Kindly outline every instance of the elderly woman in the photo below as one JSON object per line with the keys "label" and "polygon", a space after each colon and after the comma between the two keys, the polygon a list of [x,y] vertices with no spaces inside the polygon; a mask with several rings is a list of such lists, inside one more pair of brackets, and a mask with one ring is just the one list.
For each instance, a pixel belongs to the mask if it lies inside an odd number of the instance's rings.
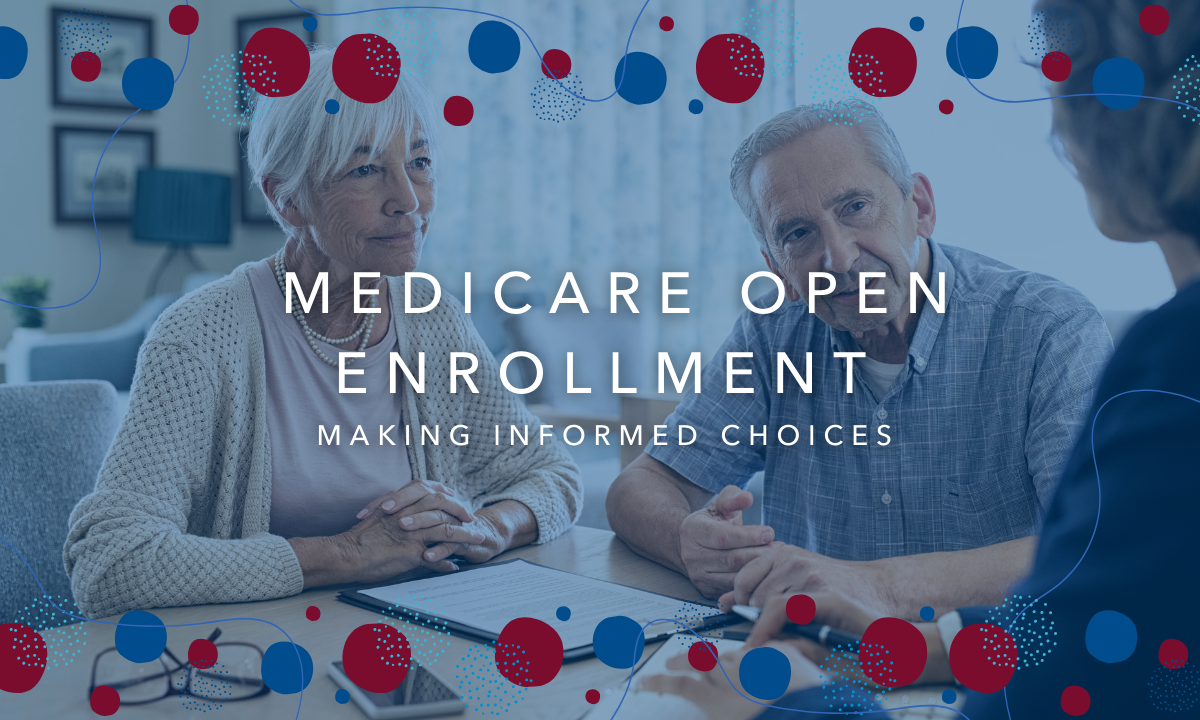
{"label": "elderly woman", "polygon": [[[418,265],[437,201],[438,116],[420,84],[402,75],[390,97],[374,105],[348,100],[336,87],[331,73],[332,49],[313,49],[308,82],[295,95],[259,102],[249,133],[249,163],[287,240],[276,255],[253,262],[179,300],[161,316],[142,347],[127,416],[102,467],[96,490],[75,507],[63,556],[82,612],[96,618],[139,608],[271,599],[327,584],[380,581],[416,568],[452,572],[460,561],[480,563],[509,548],[551,540],[571,526],[581,512],[582,492],[577,469],[560,444],[501,446],[485,440],[493,425],[538,425],[519,398],[503,389],[495,361],[458,303],[447,297],[430,313],[403,314],[403,275]],[[479,360],[472,387],[451,394],[448,383],[432,377],[419,394],[399,375],[394,393],[388,393],[390,354],[397,351],[415,373],[421,352],[428,368],[446,368],[452,351],[473,353]],[[328,278],[328,312],[317,303],[304,312],[294,291],[291,309],[285,308],[285,281],[292,272],[307,294],[323,272]],[[359,283],[377,290],[366,313],[355,313],[354,273],[378,273],[383,277]],[[346,384],[369,389],[362,393],[339,393],[339,352],[352,352],[345,364],[361,372]],[[446,441],[446,430],[460,423],[485,436],[461,447]],[[441,444],[421,440],[420,426],[441,424]],[[341,424],[340,445],[323,442],[318,430]],[[415,308],[429,304],[433,293],[413,282]],[[365,439],[349,437],[356,426],[381,430]],[[322,108],[329,97],[339,100],[341,111],[330,115]]]}

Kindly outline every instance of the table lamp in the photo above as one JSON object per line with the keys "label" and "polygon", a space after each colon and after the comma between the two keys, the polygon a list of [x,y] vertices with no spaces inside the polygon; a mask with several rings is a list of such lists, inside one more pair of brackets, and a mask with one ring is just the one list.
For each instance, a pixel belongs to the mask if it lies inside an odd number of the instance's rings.
{"label": "table lamp", "polygon": [[169,244],[169,248],[156,266],[147,289],[147,298],[154,293],[163,273],[176,254],[182,254],[195,270],[203,270],[191,252],[192,245],[227,245],[230,241],[232,182],[229,176],[199,171],[147,168],[138,170],[132,227],[134,239]]}

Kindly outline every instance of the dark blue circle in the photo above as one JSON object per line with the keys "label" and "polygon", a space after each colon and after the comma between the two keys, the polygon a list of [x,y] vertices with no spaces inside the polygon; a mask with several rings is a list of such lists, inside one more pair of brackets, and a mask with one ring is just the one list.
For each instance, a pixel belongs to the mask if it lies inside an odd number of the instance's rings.
{"label": "dark blue circle", "polygon": [[1088,623],[1085,634],[1085,645],[1091,655],[1102,662],[1109,663],[1121,662],[1129,658],[1135,650],[1137,642],[1137,630],[1132,620],[1120,612],[1105,610],[1095,614]]}
{"label": "dark blue circle", "polygon": [[172,97],[174,80],[170,67],[156,58],[148,57],[135,60],[125,67],[122,79],[123,94],[130,103],[144,110],[156,110],[165,106]]}
{"label": "dark blue circle", "polygon": [[571,609],[565,606],[560,606],[556,611],[556,616],[559,620],[564,622],[569,620],[571,616]]}
{"label": "dark blue circle", "polygon": [[739,679],[746,692],[755,697],[764,700],[778,698],[785,693],[790,682],[791,672],[790,662],[783,653],[773,647],[759,647],[745,654],[739,667]]}
{"label": "dark blue circle", "polygon": [[615,70],[614,81],[619,95],[628,102],[640,105],[652,103],[660,98],[666,88],[667,76],[665,68],[659,59],[646,53],[632,52],[621,59]]}
{"label": "dark blue circle", "polygon": [[703,110],[703,102],[698,99],[694,99],[689,102],[688,110],[693,114],[700,114]]}
{"label": "dark blue circle", "polygon": [[952,704],[956,701],[957,697],[956,692],[952,689],[947,688],[942,694],[942,701],[947,704]]}
{"label": "dark blue circle", "polygon": [[120,655],[127,660],[138,663],[150,662],[156,660],[162,655],[166,645],[167,635],[165,627],[161,620],[153,614],[145,611],[130,611],[122,616],[115,631],[115,644]]}
{"label": "dark blue circle", "polygon": [[[307,687],[313,676],[313,664],[310,654],[301,646],[282,640],[270,646],[264,653],[261,673],[264,683],[272,690],[281,694],[294,694]],[[297,662],[297,650],[300,656],[300,663]],[[303,682],[301,685],[301,673],[303,673]]]}
{"label": "dark blue circle", "polygon": [[909,24],[910,28],[914,31],[920,32],[924,28],[925,22],[920,16],[915,16],[909,20]]}
{"label": "dark blue circle", "polygon": [[318,22],[316,18],[312,16],[309,16],[304,19],[302,24],[305,30],[312,32],[317,28]]}
{"label": "dark blue circle", "polygon": [[468,45],[469,60],[481,71],[495,74],[507,71],[514,67],[520,56],[520,40],[515,31],[507,23],[491,20],[478,24],[471,33]]}
{"label": "dark blue circle", "polygon": [[[980,79],[988,76],[995,68],[998,57],[998,44],[994,35],[981,27],[970,26],[957,29],[950,37],[947,44],[946,53],[947,60],[952,70],[961,76],[973,79]],[[961,66],[959,61],[961,56]]]}
{"label": "dark blue circle", "polygon": [[598,624],[593,634],[593,648],[597,657],[606,665],[619,669],[629,669],[641,658],[644,648],[645,638],[641,627],[637,622],[626,616],[613,616],[605,619]]}
{"label": "dark blue circle", "polygon": [[1093,75],[1093,93],[1097,93],[1097,100],[1107,107],[1117,110],[1130,109],[1139,103],[1141,97],[1106,96],[1101,93],[1117,93],[1121,95],[1142,95],[1145,87],[1144,73],[1138,64],[1126,58],[1117,57],[1105,60],[1098,65]]}
{"label": "dark blue circle", "polygon": [[347,690],[343,688],[336,690],[335,696],[335,700],[340,704],[346,704],[350,700],[350,696]]}
{"label": "dark blue circle", "polygon": [[935,613],[934,609],[930,606],[926,606],[920,609],[920,616],[922,620],[928,622],[933,620]]}
{"label": "dark blue circle", "polygon": [[23,69],[28,59],[28,45],[24,36],[18,31],[10,27],[4,26],[0,28],[0,79],[8,79],[15,78]]}
{"label": "dark blue circle", "polygon": [[330,114],[336,114],[340,109],[340,105],[337,100],[333,99],[328,99],[324,106],[325,111]]}

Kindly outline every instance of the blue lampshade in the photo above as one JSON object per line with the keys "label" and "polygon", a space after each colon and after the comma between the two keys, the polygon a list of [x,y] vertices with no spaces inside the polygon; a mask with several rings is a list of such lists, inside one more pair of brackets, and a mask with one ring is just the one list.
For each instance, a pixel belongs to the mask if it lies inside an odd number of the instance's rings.
{"label": "blue lampshade", "polygon": [[132,232],[134,239],[183,245],[200,244],[228,244],[230,240],[232,181],[229,176],[205,172],[154,168],[138,170]]}

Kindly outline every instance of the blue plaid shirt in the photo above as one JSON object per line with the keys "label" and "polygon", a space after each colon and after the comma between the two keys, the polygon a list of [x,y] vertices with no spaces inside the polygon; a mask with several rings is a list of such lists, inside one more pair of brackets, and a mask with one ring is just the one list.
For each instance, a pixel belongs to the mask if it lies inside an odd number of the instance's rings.
{"label": "blue plaid shirt", "polygon": [[[837,559],[866,560],[930,552],[966,550],[1035,534],[1092,399],[1092,392],[1113,345],[1099,312],[1078,292],[1053,278],[1016,269],[976,253],[930,241],[934,292],[938,272],[946,272],[947,311],[941,315],[926,301],[902,371],[884,395],[877,398],[855,367],[853,393],[846,393],[846,361],[832,353],[855,350],[847,333],[834,331],[800,302],[788,302],[768,316],[745,312],[702,375],[702,394],[689,394],[667,421],[666,444],[647,446],[647,453],[714,494],[729,483],[745,487],[754,473],[765,469],[763,514],[779,540]],[[776,353],[782,350],[803,375],[805,351],[813,352],[812,394],[804,393],[785,368],[784,394],[775,393]],[[734,387],[754,387],[753,394],[726,394],[726,352],[748,352],[755,357],[735,360],[735,367],[752,369],[753,375],[734,376]],[[788,447],[780,443],[779,427],[795,425],[801,439]],[[680,423],[696,429],[695,443],[678,444]],[[775,302],[773,292],[757,301],[762,308]],[[793,442],[796,433],[785,428],[782,441]],[[881,425],[891,441],[882,446]]]}

